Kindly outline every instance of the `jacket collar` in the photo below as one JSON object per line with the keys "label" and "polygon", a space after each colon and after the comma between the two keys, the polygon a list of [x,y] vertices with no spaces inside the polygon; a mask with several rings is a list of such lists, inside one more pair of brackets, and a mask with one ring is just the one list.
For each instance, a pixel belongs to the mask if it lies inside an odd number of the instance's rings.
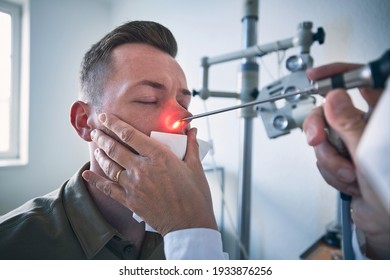
{"label": "jacket collar", "polygon": [[68,219],[88,259],[92,259],[113,237],[119,233],[106,221],[96,206],[89,193],[88,192],[81,175],[84,171],[89,169],[89,163],[87,163],[72,177],[68,181],[63,191],[63,203]]}

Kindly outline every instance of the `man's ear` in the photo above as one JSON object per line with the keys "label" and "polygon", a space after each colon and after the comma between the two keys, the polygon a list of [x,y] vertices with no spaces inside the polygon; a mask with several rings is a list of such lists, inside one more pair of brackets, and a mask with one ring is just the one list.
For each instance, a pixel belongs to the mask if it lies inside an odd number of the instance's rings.
{"label": "man's ear", "polygon": [[91,142],[92,140],[90,136],[91,131],[95,128],[91,125],[91,110],[90,105],[87,104],[81,101],[76,101],[76,102],[72,104],[70,112],[70,120],[72,125],[78,134],[81,138],[88,142]]}

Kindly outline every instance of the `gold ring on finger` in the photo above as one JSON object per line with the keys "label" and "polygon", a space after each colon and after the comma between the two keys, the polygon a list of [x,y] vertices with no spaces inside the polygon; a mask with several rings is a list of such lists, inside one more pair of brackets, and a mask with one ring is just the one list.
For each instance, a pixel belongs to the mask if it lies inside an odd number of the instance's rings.
{"label": "gold ring on finger", "polygon": [[117,173],[115,175],[113,179],[114,182],[118,183],[119,181],[120,176],[123,170],[124,169],[119,169]]}

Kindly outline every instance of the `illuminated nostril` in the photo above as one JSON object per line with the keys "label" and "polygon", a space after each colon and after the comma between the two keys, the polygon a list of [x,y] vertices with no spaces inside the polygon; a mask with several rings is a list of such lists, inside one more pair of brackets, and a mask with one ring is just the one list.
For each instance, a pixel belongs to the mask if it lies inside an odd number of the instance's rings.
{"label": "illuminated nostril", "polygon": [[185,123],[181,120],[179,120],[175,122],[172,126],[173,129],[177,129],[182,125]]}
{"label": "illuminated nostril", "polygon": [[178,133],[182,133],[187,125],[187,123],[177,114],[166,114],[166,115],[162,117],[163,123],[162,122],[164,130],[161,130],[165,132]]}

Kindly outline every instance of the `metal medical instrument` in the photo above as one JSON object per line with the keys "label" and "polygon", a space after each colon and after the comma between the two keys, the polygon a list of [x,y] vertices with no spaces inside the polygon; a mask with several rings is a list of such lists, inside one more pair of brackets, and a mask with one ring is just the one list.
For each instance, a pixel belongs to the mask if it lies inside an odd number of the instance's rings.
{"label": "metal medical instrument", "polygon": [[[278,92],[273,96],[258,100],[220,109],[199,114],[189,117],[180,120],[184,122],[189,122],[195,119],[204,117],[229,111],[270,102],[274,102],[278,100],[285,99],[306,100],[309,95],[318,94],[324,97],[328,91],[338,88],[350,89],[358,87],[384,88],[386,81],[390,74],[390,48],[380,58],[365,65],[357,69],[343,73],[324,79],[317,81],[309,81],[310,86],[299,90],[294,86],[290,86],[286,92]],[[287,124],[279,126],[281,129],[286,128]],[[275,122],[283,123],[282,120],[275,119]]]}
{"label": "metal medical instrument", "polygon": [[262,100],[258,100],[240,104],[211,111],[195,115],[181,119],[180,121],[188,123],[192,121],[194,119],[196,119],[208,116],[225,112],[238,109],[252,106],[257,105],[264,103],[276,101],[282,99],[293,97],[299,94],[303,94],[307,93],[313,89],[302,90],[297,90],[293,92],[268,98]]}

